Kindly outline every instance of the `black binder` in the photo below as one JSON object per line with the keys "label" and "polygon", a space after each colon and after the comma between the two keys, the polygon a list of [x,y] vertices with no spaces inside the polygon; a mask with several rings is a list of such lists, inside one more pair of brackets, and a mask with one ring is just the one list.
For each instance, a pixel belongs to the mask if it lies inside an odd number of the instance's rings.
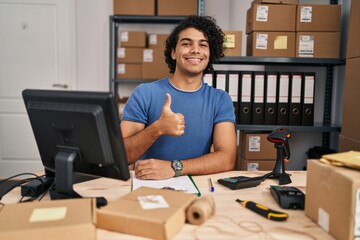
{"label": "black binder", "polygon": [[227,87],[226,89],[227,83],[227,72],[225,71],[215,71],[214,74],[214,84],[213,86],[218,89],[220,89],[224,91],[227,91]]}
{"label": "black binder", "polygon": [[277,102],[278,102],[277,107],[277,124],[280,125],[288,125],[289,123],[289,92],[290,74],[288,73],[279,73],[278,90],[277,97],[278,95]]}
{"label": "black binder", "polygon": [[259,125],[265,124],[264,123],[264,104],[265,84],[265,73],[263,72],[254,72],[253,75],[252,99],[252,124]]}
{"label": "black binder", "polygon": [[301,125],[301,116],[302,96],[302,83],[303,73],[293,73],[291,74],[290,85],[290,95],[289,116],[289,125]]}
{"label": "black binder", "polygon": [[278,77],[278,73],[276,72],[266,72],[265,81],[265,93],[264,114],[264,121],[265,125],[276,125],[277,123],[277,91]]}
{"label": "black binder", "polygon": [[252,96],[252,77],[253,73],[251,72],[240,72],[239,77],[238,107],[238,117],[237,115],[238,124],[251,124],[252,119],[251,118],[252,108],[252,104],[251,100]]}
{"label": "black binder", "polygon": [[302,116],[302,125],[307,126],[312,126],[314,121],[314,103],[315,83],[315,73],[304,73],[303,91],[303,95]]}

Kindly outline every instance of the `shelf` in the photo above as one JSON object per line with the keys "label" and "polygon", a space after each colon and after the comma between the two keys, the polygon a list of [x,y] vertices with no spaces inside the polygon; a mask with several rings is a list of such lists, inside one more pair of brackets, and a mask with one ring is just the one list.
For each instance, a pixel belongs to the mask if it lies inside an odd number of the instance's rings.
{"label": "shelf", "polygon": [[112,16],[111,17],[113,22],[120,23],[132,23],[151,24],[174,24],[178,23],[186,17],[180,16],[170,16],[172,17],[164,16],[132,16],[118,15],[114,15]]}
{"label": "shelf", "polygon": [[276,129],[281,127],[289,129],[291,131],[295,132],[299,131],[304,132],[320,132],[318,133],[325,132],[339,132],[341,131],[341,127],[335,126],[326,127],[326,126],[299,126],[293,126],[289,125],[285,126],[277,125],[247,125],[237,124],[236,127],[237,130],[261,131],[272,131]]}
{"label": "shelf", "polygon": [[258,57],[244,56],[239,57],[225,57],[221,58],[217,64],[232,64],[239,65],[244,64],[248,65],[252,64],[257,65],[281,65],[285,64],[287,65],[316,66],[339,65],[345,65],[347,60],[343,59],[321,58],[292,58],[270,57]]}

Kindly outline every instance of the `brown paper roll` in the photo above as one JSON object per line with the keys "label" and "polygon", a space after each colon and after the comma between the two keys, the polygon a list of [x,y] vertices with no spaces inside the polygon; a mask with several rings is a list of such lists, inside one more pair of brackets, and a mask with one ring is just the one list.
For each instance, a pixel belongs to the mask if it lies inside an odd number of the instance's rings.
{"label": "brown paper roll", "polygon": [[206,195],[191,204],[187,210],[186,214],[187,220],[190,224],[199,225],[203,224],[203,223],[213,215],[215,214],[215,202],[212,196],[208,195]]}

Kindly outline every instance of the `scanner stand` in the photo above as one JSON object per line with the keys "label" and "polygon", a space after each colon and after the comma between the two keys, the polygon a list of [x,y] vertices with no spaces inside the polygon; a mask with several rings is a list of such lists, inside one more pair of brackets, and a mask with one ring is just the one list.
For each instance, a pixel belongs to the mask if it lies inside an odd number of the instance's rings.
{"label": "scanner stand", "polygon": [[292,183],[292,181],[290,178],[290,174],[285,173],[285,168],[284,159],[289,157],[288,156],[289,150],[288,144],[286,141],[284,145],[284,143],[275,143],[275,146],[274,146],[277,150],[277,157],[275,165],[273,171],[269,173],[264,175],[263,178],[264,180],[268,178],[278,178],[279,180],[279,185],[284,185]]}

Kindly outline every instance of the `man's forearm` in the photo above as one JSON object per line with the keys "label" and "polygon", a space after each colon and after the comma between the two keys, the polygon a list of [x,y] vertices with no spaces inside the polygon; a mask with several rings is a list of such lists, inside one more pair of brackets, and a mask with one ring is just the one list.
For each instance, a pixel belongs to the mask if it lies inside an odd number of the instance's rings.
{"label": "man's forearm", "polygon": [[124,143],[128,160],[129,165],[132,164],[139,159],[152,144],[161,136],[161,132],[158,129],[156,121],[155,123],[145,128],[141,131],[132,136],[124,138]]}
{"label": "man's forearm", "polygon": [[215,151],[197,158],[185,160],[182,161],[183,165],[183,170],[182,175],[201,175],[218,173],[233,170],[235,162],[236,156],[236,152]]}

